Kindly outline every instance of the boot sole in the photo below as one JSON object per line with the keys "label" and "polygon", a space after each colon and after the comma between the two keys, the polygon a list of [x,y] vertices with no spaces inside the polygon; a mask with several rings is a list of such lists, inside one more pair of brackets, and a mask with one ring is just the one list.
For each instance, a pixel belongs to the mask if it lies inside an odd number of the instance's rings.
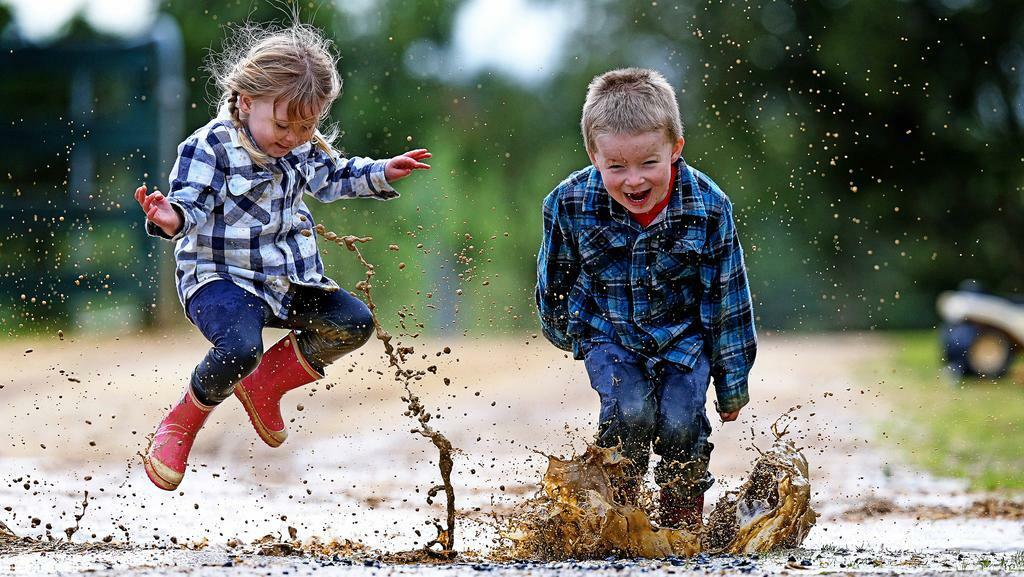
{"label": "boot sole", "polygon": [[165,479],[161,477],[153,465],[150,458],[147,456],[143,458],[145,470],[149,478],[157,487],[166,491],[172,491],[176,489],[180,483],[180,479],[177,483]]}
{"label": "boot sole", "polygon": [[275,448],[279,447],[287,437],[287,429],[280,431],[272,431],[263,424],[262,420],[258,417],[249,395],[242,385],[238,384],[235,388],[235,393],[242,404],[248,416],[250,421],[261,440],[270,447]]}

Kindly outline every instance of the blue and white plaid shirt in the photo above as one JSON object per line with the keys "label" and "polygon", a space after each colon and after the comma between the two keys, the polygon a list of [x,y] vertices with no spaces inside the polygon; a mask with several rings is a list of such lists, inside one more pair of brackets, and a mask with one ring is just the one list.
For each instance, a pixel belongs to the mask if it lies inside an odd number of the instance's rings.
{"label": "blue and white plaid shirt", "polygon": [[692,367],[704,347],[710,356],[719,410],[731,413],[749,402],[747,381],[756,353],[756,339],[750,294],[730,201],[713,181],[680,159],[668,206],[659,218],[644,229],[607,193],[599,171],[591,166],[572,174],[543,200],[544,234],[538,257],[538,279],[536,298],[544,334],[552,343],[582,359],[586,348],[595,343],[614,342],[645,355]]}
{"label": "blue and white plaid shirt", "polygon": [[239,133],[230,120],[221,116],[210,121],[179,145],[177,159],[171,171],[168,199],[183,217],[183,227],[173,238],[147,220],[147,233],[177,242],[175,249],[177,292],[183,307],[200,286],[223,278],[264,299],[277,317],[286,319],[295,284],[338,291],[338,283],[327,277],[317,246],[313,218],[302,197],[306,192],[322,202],[357,197],[388,199],[399,196],[385,179],[385,161],[355,157],[343,159],[307,142],[295,148],[265,169],[255,163],[239,141]]}

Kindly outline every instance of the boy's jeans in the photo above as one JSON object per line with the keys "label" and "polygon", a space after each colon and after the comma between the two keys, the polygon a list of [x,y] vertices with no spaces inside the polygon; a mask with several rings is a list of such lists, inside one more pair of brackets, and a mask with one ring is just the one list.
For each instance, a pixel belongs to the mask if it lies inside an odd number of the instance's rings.
{"label": "boy's jeans", "polygon": [[374,328],[371,314],[365,304],[344,290],[330,292],[315,288],[297,286],[289,308],[289,317],[286,321],[276,317],[262,299],[226,280],[205,285],[189,298],[187,308],[189,317],[213,346],[193,372],[191,382],[198,401],[209,406],[218,404],[232,394],[236,383],[258,367],[264,351],[262,333],[264,326],[296,330],[300,350],[308,362],[322,374],[325,366],[364,344],[372,335]]}
{"label": "boy's jeans", "polygon": [[617,344],[597,343],[585,355],[585,363],[593,388],[599,393],[601,402],[597,443],[603,447],[621,446],[622,453],[634,463],[637,475],[642,477],[647,471],[651,446],[662,459],[655,470],[655,479],[662,488],[672,491],[683,500],[696,499],[714,483],[714,477],[707,471],[713,444],[708,441],[711,428],[705,412],[706,393],[710,382],[710,366],[706,354],[701,354],[693,371],[662,360],[639,355]]}

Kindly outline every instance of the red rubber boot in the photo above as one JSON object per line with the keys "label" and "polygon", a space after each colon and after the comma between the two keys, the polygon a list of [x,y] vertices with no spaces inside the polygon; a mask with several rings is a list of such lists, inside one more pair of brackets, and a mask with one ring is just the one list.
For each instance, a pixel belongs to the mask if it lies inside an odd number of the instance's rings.
{"label": "red rubber boot", "polygon": [[324,377],[302,356],[295,334],[292,332],[265,352],[258,367],[235,386],[234,393],[243,405],[259,437],[270,447],[279,447],[288,435],[281,413],[280,404],[281,399],[286,392]]}
{"label": "red rubber boot", "polygon": [[187,465],[187,460],[196,435],[203,425],[213,408],[202,404],[195,399],[190,384],[183,397],[163,419],[154,435],[147,454],[143,459],[146,472],[151,481],[160,488],[169,491],[176,489],[181,482]]}

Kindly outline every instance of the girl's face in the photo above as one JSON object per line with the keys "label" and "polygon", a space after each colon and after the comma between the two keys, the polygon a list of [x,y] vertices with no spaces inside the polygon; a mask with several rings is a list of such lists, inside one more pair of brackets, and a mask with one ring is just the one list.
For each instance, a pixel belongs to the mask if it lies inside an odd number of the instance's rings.
{"label": "girl's face", "polygon": [[270,157],[281,158],[294,148],[310,140],[315,130],[320,114],[320,110],[302,111],[305,119],[297,121],[288,119],[288,102],[279,101],[275,104],[272,97],[253,97],[246,95],[239,95],[239,108],[258,147]]}

